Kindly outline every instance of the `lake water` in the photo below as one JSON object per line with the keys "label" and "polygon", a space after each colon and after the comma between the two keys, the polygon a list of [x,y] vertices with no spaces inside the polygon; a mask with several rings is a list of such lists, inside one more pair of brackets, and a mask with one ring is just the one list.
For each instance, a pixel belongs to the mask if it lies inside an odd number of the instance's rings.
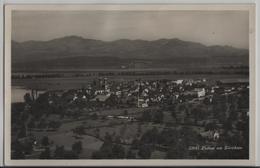
{"label": "lake water", "polygon": [[24,96],[26,93],[30,93],[30,90],[28,90],[24,88],[18,86],[14,86],[14,88],[12,85],[11,94],[11,102],[13,103],[24,102]]}
{"label": "lake water", "polygon": [[[31,90],[29,89],[24,88],[20,86],[12,86],[11,91],[11,103],[17,103],[24,102],[24,96],[27,92],[28,93],[31,95]],[[40,94],[44,93],[44,91],[38,91],[38,94]]]}

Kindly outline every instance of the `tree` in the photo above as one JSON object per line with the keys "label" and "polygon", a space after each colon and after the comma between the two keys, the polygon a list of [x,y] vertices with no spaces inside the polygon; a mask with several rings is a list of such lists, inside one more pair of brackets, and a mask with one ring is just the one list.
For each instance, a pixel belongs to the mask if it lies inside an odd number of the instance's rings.
{"label": "tree", "polygon": [[140,117],[141,121],[146,122],[151,122],[152,118],[151,111],[149,110],[145,110],[142,114],[141,119]]}
{"label": "tree", "polygon": [[[175,138],[176,138],[174,142],[170,144],[170,148],[167,153],[167,156],[165,156],[169,159],[176,159],[187,158],[192,153],[189,153],[188,146],[192,146],[199,145],[202,143],[199,138],[199,135],[193,130],[189,127],[183,127],[177,132],[179,132]],[[195,155],[196,157],[196,152]]]}
{"label": "tree", "polygon": [[229,115],[227,119],[235,121],[238,119],[236,119],[237,117],[237,112],[232,110],[230,110],[229,113]]}
{"label": "tree", "polygon": [[153,122],[156,123],[162,123],[164,118],[164,115],[162,111],[159,110],[155,112],[153,116]]}
{"label": "tree", "polygon": [[60,127],[61,123],[57,121],[50,121],[48,125],[50,127],[48,128],[56,129]]}
{"label": "tree", "polygon": [[193,108],[191,112],[193,115],[195,120],[194,121],[196,124],[197,122],[197,121],[200,115],[200,110],[197,108]]}
{"label": "tree", "polygon": [[158,140],[158,137],[159,133],[157,128],[155,126],[153,129],[149,130],[143,134],[142,138],[141,139],[142,143],[147,144],[147,143],[152,144],[156,144]]}
{"label": "tree", "polygon": [[129,159],[136,159],[136,156],[134,152],[133,153],[131,149],[129,149],[126,155],[126,158]]}
{"label": "tree", "polygon": [[85,134],[85,130],[84,126],[80,126],[76,127],[74,130],[73,128],[73,133],[79,135],[84,135]]}
{"label": "tree", "polygon": [[179,132],[175,129],[171,129],[173,128],[169,129],[163,129],[157,136],[157,143],[160,144],[168,146],[176,143],[179,136]]}
{"label": "tree", "polygon": [[118,98],[115,94],[111,94],[109,98],[107,99],[106,104],[113,107],[117,105],[118,103]]}
{"label": "tree", "polygon": [[208,106],[209,104],[210,106],[210,99],[207,97],[205,97],[205,99],[203,101],[204,104]]}
{"label": "tree", "polygon": [[123,146],[118,144],[113,144],[109,142],[105,141],[101,147],[99,151],[93,152],[92,157],[94,159],[121,159],[125,158],[125,151]]}
{"label": "tree", "polygon": [[134,149],[138,149],[139,148],[141,144],[139,140],[138,139],[134,139],[132,142],[131,148]]}
{"label": "tree", "polygon": [[121,142],[121,140],[120,136],[117,135],[116,137],[115,135],[114,142],[120,144]]}
{"label": "tree", "polygon": [[182,111],[185,110],[186,107],[185,104],[180,104],[178,107],[178,111]]}
{"label": "tree", "polygon": [[35,124],[34,120],[30,120],[30,121],[27,125],[28,128],[35,128]]}
{"label": "tree", "polygon": [[190,116],[190,112],[189,108],[185,108],[184,112],[185,114],[185,116],[189,117]]}
{"label": "tree", "polygon": [[222,124],[226,119],[226,112],[227,108],[226,101],[225,102],[226,98],[220,95],[215,94],[213,97],[213,111],[214,117],[216,117]]}
{"label": "tree", "polygon": [[37,126],[39,128],[46,128],[47,127],[47,123],[43,120],[45,119],[41,119]]}
{"label": "tree", "polygon": [[49,148],[45,148],[45,149],[42,153],[41,151],[40,158],[41,159],[50,159],[51,158],[50,153],[50,149]]}
{"label": "tree", "polygon": [[125,133],[127,129],[127,124],[125,123],[120,129],[119,134],[120,132],[120,136],[123,136]]}
{"label": "tree", "polygon": [[98,139],[100,136],[100,130],[101,129],[97,128],[95,130],[95,135]]}
{"label": "tree", "polygon": [[232,121],[229,117],[224,123],[223,126],[225,132],[229,132],[228,131],[233,129],[232,123],[233,119]]}
{"label": "tree", "polygon": [[76,142],[72,145],[72,151],[78,154],[81,153],[82,149],[82,142],[80,141]]}
{"label": "tree", "polygon": [[117,159],[121,159],[125,158],[125,150],[123,146],[118,144],[113,144],[112,150],[113,158]]}
{"label": "tree", "polygon": [[64,158],[65,153],[64,146],[56,146],[56,148],[54,152],[54,157],[58,159],[60,159]]}
{"label": "tree", "polygon": [[112,136],[107,132],[106,132],[104,137],[104,141],[108,142],[112,142]]}
{"label": "tree", "polygon": [[151,155],[152,149],[150,145],[142,145],[139,150],[138,153],[138,154],[141,158],[142,159],[150,159]]}
{"label": "tree", "polygon": [[63,158],[66,159],[78,159],[79,158],[77,153],[76,153],[73,151],[64,151],[64,155]]}
{"label": "tree", "polygon": [[238,108],[249,108],[249,89],[244,89],[246,90],[241,91],[241,95],[239,95],[238,100]]}
{"label": "tree", "polygon": [[23,143],[23,149],[25,154],[31,154],[31,153],[33,149],[33,145],[31,141],[25,141],[27,142]]}
{"label": "tree", "polygon": [[49,92],[45,92],[47,93],[42,94],[35,100],[31,106],[32,113],[35,118],[38,119],[44,114],[47,114],[51,112],[52,111],[50,107],[49,100]]}
{"label": "tree", "polygon": [[32,103],[32,99],[29,93],[26,93],[24,96],[24,100],[26,104],[31,104]]}
{"label": "tree", "polygon": [[184,142],[184,145],[196,145],[200,144],[199,134],[190,127],[182,127],[180,130],[180,136],[179,136],[181,140],[181,142]]}
{"label": "tree", "polygon": [[194,108],[191,110],[191,112],[193,115],[195,120],[193,121],[197,124],[198,119],[204,119],[206,116],[205,110],[201,107],[198,106]]}
{"label": "tree", "polygon": [[12,151],[15,151],[11,153],[11,158],[14,159],[23,159],[25,158],[25,154],[24,153],[22,144],[18,141],[16,141],[12,143],[11,147]]}
{"label": "tree", "polygon": [[137,130],[137,136],[139,137],[142,133],[142,127],[141,123],[138,123]]}
{"label": "tree", "polygon": [[92,120],[97,120],[98,119],[98,115],[95,113],[90,116]]}
{"label": "tree", "polygon": [[172,144],[172,145],[168,151],[167,150],[166,158],[169,159],[180,159],[187,158],[187,149],[186,145],[182,142],[181,143],[181,139],[180,138],[177,144]]}
{"label": "tree", "polygon": [[44,146],[48,146],[49,144],[49,138],[46,136],[44,136],[41,140],[41,144]]}
{"label": "tree", "polygon": [[20,129],[18,134],[18,138],[21,138],[26,137],[26,128],[24,124],[23,124]]}
{"label": "tree", "polygon": [[208,122],[210,123],[206,123],[205,127],[205,131],[207,131],[211,130],[212,131],[216,129],[217,127],[216,123],[214,122]]}
{"label": "tree", "polygon": [[170,105],[172,106],[168,109],[171,111],[171,115],[176,121],[177,122],[176,108],[175,105]]}
{"label": "tree", "polygon": [[128,111],[126,110],[124,110],[123,115],[128,115]]}

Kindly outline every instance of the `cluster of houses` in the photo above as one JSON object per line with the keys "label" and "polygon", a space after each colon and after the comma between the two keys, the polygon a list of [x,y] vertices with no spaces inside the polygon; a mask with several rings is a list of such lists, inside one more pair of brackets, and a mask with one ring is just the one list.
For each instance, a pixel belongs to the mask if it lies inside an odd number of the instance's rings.
{"label": "cluster of houses", "polygon": [[177,101],[182,102],[184,101],[185,97],[191,97],[196,98],[203,97],[207,94],[206,91],[206,79],[198,80],[164,80],[144,81],[140,80],[130,81],[110,81],[106,78],[101,78],[96,80],[91,84],[89,84],[86,88],[75,91],[71,101],[75,101],[79,98],[84,99],[89,99],[89,101],[94,102],[99,101],[97,102],[105,103],[112,95],[118,99],[121,104],[129,103],[136,106],[141,108],[145,108],[155,104],[158,104],[163,102],[170,101],[173,103]]}
{"label": "cluster of houses", "polygon": [[[172,104],[177,103],[181,103],[186,101],[199,100],[203,99],[207,97],[211,99],[213,94],[229,94],[238,90],[243,88],[249,88],[249,82],[245,80],[246,81],[239,81],[225,80],[218,82],[210,82],[205,79],[192,79],[164,80],[136,80],[126,81],[128,80],[116,81],[109,80],[106,78],[100,78],[95,80],[81,89],[77,89],[64,91],[65,90],[53,92],[60,97],[65,97],[71,102],[79,100],[84,100],[90,102],[97,102],[105,104],[112,98],[118,103],[115,104],[134,106],[141,108],[146,108],[150,106],[165,103]],[[52,96],[51,92],[49,92],[49,104],[53,103]],[[35,97],[33,91],[31,95]]]}
{"label": "cluster of houses", "polygon": [[[212,95],[216,93],[223,94],[227,94],[240,88],[242,84],[238,85],[235,85],[223,82],[218,84],[209,82],[205,79],[191,80],[193,79],[185,80],[155,80],[147,81],[149,80],[119,81],[110,81],[106,78],[100,78],[88,85],[84,88],[71,91],[67,91],[67,96],[69,95],[71,102],[76,101],[78,99],[84,99],[90,102],[99,102],[104,104],[108,101],[113,97],[114,101],[117,101],[117,103],[122,105],[127,104],[131,106],[136,106],[141,108],[145,108],[154,105],[165,103],[171,104],[184,102],[189,100],[202,99],[205,97],[211,98]],[[243,83],[245,87],[248,87],[248,83]]]}

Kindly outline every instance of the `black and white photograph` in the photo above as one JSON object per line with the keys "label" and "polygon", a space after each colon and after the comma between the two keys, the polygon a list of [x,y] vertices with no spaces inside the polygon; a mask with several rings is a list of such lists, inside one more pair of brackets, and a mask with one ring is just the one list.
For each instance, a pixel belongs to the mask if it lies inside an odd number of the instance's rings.
{"label": "black and white photograph", "polygon": [[6,84],[6,93],[10,98],[4,103],[9,107],[6,116],[8,143],[6,150],[11,161],[20,160],[145,160],[166,160],[252,160],[253,140],[252,124],[254,115],[254,68],[252,62],[254,58],[252,36],[254,29],[251,17],[253,6],[247,5],[237,8],[217,8],[212,5],[207,7],[191,5],[187,9],[173,5],[172,9],[166,5],[157,6],[141,5],[104,5],[85,8],[78,6],[68,5],[58,9],[31,5],[29,9],[17,7],[9,11],[8,19],[10,27],[7,39],[6,71],[9,84]]}

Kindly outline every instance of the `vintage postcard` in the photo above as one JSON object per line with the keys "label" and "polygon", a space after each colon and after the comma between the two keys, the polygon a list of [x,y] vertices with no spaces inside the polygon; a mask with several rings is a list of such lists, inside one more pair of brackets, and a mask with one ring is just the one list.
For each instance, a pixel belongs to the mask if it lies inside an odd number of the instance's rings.
{"label": "vintage postcard", "polygon": [[170,5],[5,5],[5,12],[5,165],[69,165],[128,166],[145,165],[149,166],[192,165],[253,165],[255,157],[255,8],[253,4],[205,5]]}

